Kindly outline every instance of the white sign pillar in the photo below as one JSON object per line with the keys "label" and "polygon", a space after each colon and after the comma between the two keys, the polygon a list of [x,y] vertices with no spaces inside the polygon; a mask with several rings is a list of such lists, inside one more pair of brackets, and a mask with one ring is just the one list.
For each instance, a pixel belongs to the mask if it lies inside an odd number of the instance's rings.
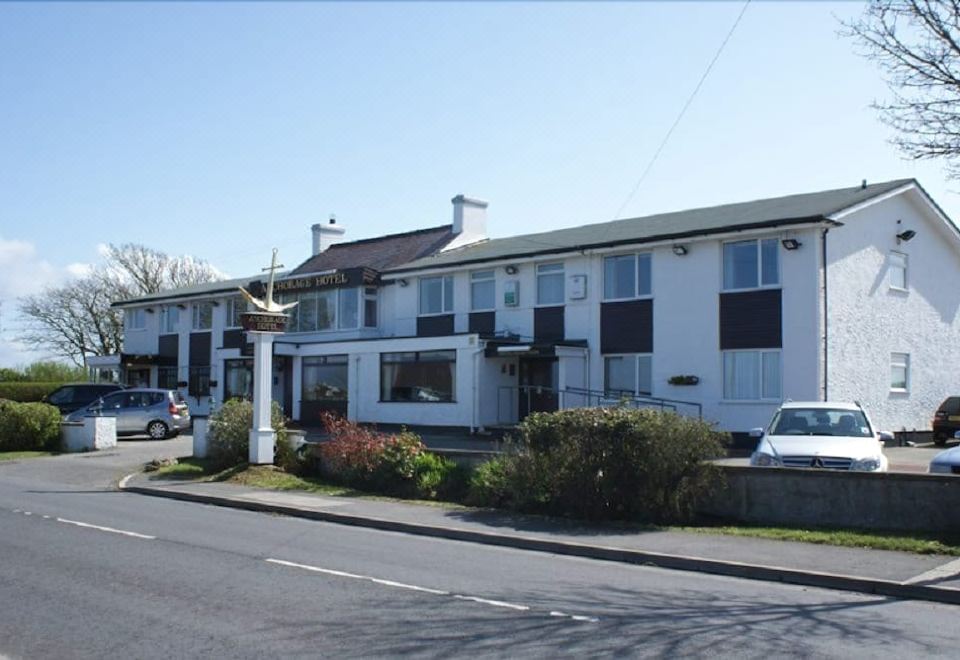
{"label": "white sign pillar", "polygon": [[270,464],[274,463],[275,436],[271,419],[272,393],[272,348],[275,334],[262,332],[250,332],[249,336],[254,344],[253,401],[253,419],[252,428],[249,433],[249,464]]}

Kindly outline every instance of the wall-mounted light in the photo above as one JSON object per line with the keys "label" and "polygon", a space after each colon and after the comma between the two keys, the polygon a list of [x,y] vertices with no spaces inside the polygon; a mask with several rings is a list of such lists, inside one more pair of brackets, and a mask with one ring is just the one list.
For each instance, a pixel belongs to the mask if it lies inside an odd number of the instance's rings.
{"label": "wall-mounted light", "polygon": [[686,246],[678,244],[674,244],[672,248],[673,253],[678,256],[684,256],[688,254],[688,250]]}
{"label": "wall-mounted light", "polygon": [[186,305],[181,303],[176,305],[178,309],[183,310],[185,310],[186,309]]}
{"label": "wall-mounted light", "polygon": [[508,265],[504,269],[506,273],[510,275],[514,275],[518,272],[518,268],[516,266],[512,265]]}
{"label": "wall-mounted light", "polygon": [[909,229],[895,235],[899,242],[905,242],[909,241],[916,236],[916,231]]}
{"label": "wall-mounted light", "polygon": [[398,284],[402,287],[406,287],[409,283],[407,279],[402,278],[397,280]]}
{"label": "wall-mounted light", "polygon": [[803,244],[796,239],[792,238],[786,238],[781,241],[782,246],[787,250],[796,250]]}
{"label": "wall-mounted light", "polygon": [[152,314],[154,313],[154,309],[149,307],[144,310],[148,313]]}
{"label": "wall-mounted light", "polygon": [[211,301],[211,305],[214,307],[218,307],[220,305],[219,301],[213,300],[215,301]]}

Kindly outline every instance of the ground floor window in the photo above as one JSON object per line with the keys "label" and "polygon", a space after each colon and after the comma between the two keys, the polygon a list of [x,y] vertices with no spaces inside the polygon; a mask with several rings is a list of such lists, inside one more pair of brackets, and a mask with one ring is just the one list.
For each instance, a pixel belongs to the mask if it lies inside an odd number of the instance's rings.
{"label": "ground floor window", "polygon": [[158,367],[158,378],[157,387],[161,389],[176,390],[177,388],[177,367]]}
{"label": "ground floor window", "polygon": [[760,350],[723,352],[723,397],[728,400],[778,400],[782,398],[781,389],[781,352],[777,350],[768,351]]}
{"label": "ground floor window", "polygon": [[311,401],[334,400],[340,401],[348,399],[348,355],[342,355],[324,356],[304,357],[302,361],[302,401]]}
{"label": "ground floor window", "polygon": [[891,373],[890,390],[894,392],[907,392],[909,388],[909,354],[903,353],[891,353]]}
{"label": "ground floor window", "polygon": [[224,400],[238,399],[252,400],[253,394],[253,361],[249,359],[232,359],[224,361]]}
{"label": "ground floor window", "polygon": [[648,354],[628,354],[624,355],[613,355],[604,357],[605,390],[608,394],[619,395],[650,395],[652,391],[652,356]]}
{"label": "ground floor window", "polygon": [[135,369],[127,369],[126,374],[126,385],[129,387],[150,387],[150,368],[137,368]]}
{"label": "ground floor window", "polygon": [[188,394],[195,397],[210,396],[210,366],[203,366],[201,367],[190,367],[189,371],[188,390]]}
{"label": "ground floor window", "polygon": [[455,396],[456,350],[436,351],[385,353],[381,354],[381,401],[430,402],[454,402]]}

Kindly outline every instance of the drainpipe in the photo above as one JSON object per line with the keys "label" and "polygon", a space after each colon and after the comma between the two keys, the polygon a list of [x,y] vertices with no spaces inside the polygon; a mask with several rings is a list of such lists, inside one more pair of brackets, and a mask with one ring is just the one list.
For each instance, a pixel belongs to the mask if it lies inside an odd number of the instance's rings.
{"label": "drainpipe", "polygon": [[473,386],[472,399],[473,403],[471,417],[471,424],[470,431],[471,435],[478,431],[482,431],[483,427],[479,423],[478,417],[479,407],[479,372],[480,356],[485,350],[485,342],[478,340],[478,347],[473,353],[473,371],[472,388]]}
{"label": "drainpipe", "polygon": [[829,356],[828,347],[828,340],[829,336],[828,327],[828,291],[827,268],[827,235],[830,228],[823,228],[821,235],[822,302],[823,326],[823,377],[822,394],[824,402],[828,400],[828,360]]}

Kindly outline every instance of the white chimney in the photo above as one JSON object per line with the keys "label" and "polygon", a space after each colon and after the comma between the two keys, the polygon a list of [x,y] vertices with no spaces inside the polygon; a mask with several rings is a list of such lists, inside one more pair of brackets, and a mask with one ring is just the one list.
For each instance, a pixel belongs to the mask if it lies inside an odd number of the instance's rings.
{"label": "white chimney", "polygon": [[467,197],[461,193],[452,199],[453,209],[453,216],[452,231],[455,237],[443,250],[446,250],[487,239],[486,222],[486,210],[489,202]]}
{"label": "white chimney", "polygon": [[332,215],[327,224],[319,223],[312,225],[312,254],[316,255],[324,251],[334,244],[339,243],[344,241],[345,228],[336,224],[336,218]]}

